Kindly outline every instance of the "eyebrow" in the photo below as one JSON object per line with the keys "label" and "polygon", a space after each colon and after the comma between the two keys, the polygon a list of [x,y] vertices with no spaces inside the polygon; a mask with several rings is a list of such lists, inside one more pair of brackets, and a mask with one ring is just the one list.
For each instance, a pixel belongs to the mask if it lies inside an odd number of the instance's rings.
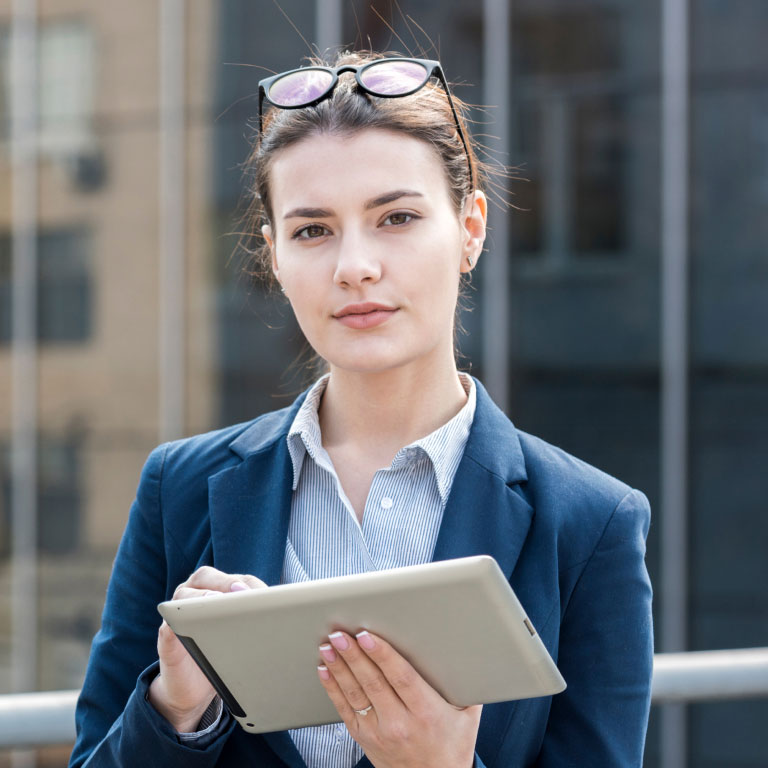
{"label": "eyebrow", "polygon": [[[413,190],[401,189],[386,193],[367,201],[364,205],[364,210],[371,210],[404,197],[425,197],[422,193]],[[311,207],[300,207],[291,210],[285,214],[284,219],[297,218],[327,218],[333,215],[332,211],[328,209]]]}

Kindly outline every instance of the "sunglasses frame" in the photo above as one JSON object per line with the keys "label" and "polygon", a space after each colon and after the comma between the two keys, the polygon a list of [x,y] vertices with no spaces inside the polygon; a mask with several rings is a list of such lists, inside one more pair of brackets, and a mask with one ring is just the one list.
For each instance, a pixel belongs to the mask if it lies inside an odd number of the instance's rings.
{"label": "sunglasses frame", "polygon": [[[263,104],[265,100],[275,107],[282,109],[297,109],[313,106],[330,97],[339,81],[339,75],[348,72],[353,72],[359,88],[370,95],[382,98],[397,98],[411,95],[419,91],[436,75],[444,88],[454,119],[458,134],[467,157],[470,183],[470,188],[474,190],[474,176],[468,144],[446,79],[441,65],[438,61],[413,58],[389,57],[374,60],[361,65],[344,65],[337,67],[315,66],[301,67],[274,75],[259,81],[259,136],[263,131]],[[407,92],[394,94],[382,94],[372,90],[363,83],[362,77],[366,70],[386,62],[415,63],[424,67],[427,75],[423,83]],[[314,99],[304,103],[288,106],[277,105],[269,99],[269,91],[273,84],[284,77],[297,72],[322,71],[332,75],[332,81],[325,91]]]}

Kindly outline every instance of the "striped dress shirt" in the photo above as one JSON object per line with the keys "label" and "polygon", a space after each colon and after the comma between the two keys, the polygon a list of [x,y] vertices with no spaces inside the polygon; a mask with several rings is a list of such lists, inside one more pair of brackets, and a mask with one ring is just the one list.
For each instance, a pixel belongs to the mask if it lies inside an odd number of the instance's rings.
{"label": "striped dress shirt", "polygon": [[[328,381],[327,375],[313,386],[293,421],[287,440],[293,466],[293,491],[290,520],[281,583],[292,583],[431,562],[444,510],[455,474],[462,457],[474,416],[476,396],[474,383],[468,375],[460,374],[461,382],[468,395],[467,402],[453,418],[435,431],[398,451],[390,466],[375,473],[365,506],[361,525],[342,488],[328,453],[323,449],[318,416],[318,407]],[[352,738],[344,725],[340,723],[291,730],[290,735],[308,768],[353,768],[363,755],[362,749]]]}

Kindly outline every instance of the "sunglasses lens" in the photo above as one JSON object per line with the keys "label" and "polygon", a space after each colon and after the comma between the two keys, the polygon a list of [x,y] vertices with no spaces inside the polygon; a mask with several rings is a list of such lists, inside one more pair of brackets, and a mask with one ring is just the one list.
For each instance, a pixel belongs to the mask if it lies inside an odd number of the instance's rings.
{"label": "sunglasses lens", "polygon": [[360,76],[363,85],[373,93],[388,96],[402,95],[416,90],[422,86],[428,78],[429,74],[424,66],[415,62],[403,61],[387,61],[367,66]]}
{"label": "sunglasses lens", "polygon": [[328,90],[333,82],[333,77],[331,73],[323,70],[308,69],[303,71],[296,72],[285,75],[272,84],[267,95],[270,101],[278,107],[287,108],[300,106],[316,100]]}

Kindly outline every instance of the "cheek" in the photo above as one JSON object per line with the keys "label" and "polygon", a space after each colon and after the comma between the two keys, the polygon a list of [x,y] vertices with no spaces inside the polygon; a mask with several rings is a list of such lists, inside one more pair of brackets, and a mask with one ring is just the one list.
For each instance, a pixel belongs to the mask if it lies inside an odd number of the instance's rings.
{"label": "cheek", "polygon": [[286,254],[278,263],[281,281],[289,296],[303,302],[317,300],[323,277],[321,266],[319,260],[296,258]]}
{"label": "cheek", "polygon": [[451,312],[457,300],[460,280],[459,263],[459,257],[454,255],[455,241],[450,241],[445,244],[445,247],[432,262],[422,277],[422,285],[428,286],[428,292],[430,296],[430,302],[437,307],[448,307]]}
{"label": "cheek", "polygon": [[331,298],[329,294],[332,289],[332,283],[326,274],[327,270],[315,262],[308,261],[301,265],[294,264],[286,265],[285,273],[281,272],[282,283],[284,287],[294,315],[303,333],[311,343],[318,341],[326,329]]}

